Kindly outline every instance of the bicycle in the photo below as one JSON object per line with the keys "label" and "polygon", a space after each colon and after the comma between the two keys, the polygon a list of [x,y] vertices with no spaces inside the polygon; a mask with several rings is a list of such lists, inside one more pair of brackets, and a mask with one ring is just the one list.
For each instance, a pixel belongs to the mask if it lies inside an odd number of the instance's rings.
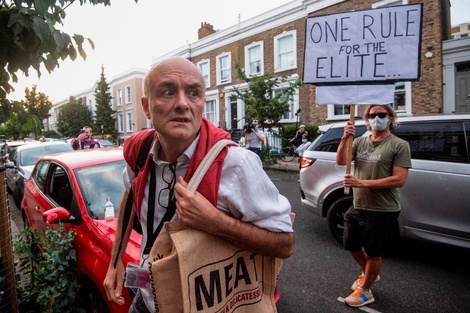
{"label": "bicycle", "polygon": [[296,154],[293,147],[291,146],[284,148],[280,151],[280,158],[285,162],[290,162],[295,158]]}

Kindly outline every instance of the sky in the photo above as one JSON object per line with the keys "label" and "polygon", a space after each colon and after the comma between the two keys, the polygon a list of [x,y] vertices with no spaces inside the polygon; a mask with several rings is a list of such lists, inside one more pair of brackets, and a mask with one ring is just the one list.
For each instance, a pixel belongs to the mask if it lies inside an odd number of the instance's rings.
{"label": "sky", "polygon": [[[44,69],[39,79],[35,70],[30,69],[29,78],[18,72],[19,82],[13,84],[15,91],[7,96],[11,100],[19,100],[24,98],[24,89],[37,85],[37,92],[45,93],[53,103],[67,99],[71,96],[91,89],[95,81],[99,81],[102,65],[108,81],[121,74],[135,68],[146,70],[150,67],[153,57],[158,57],[197,40],[197,32],[203,22],[211,23],[215,29],[222,30],[237,24],[239,15],[242,22],[289,2],[291,0],[271,0],[267,1],[245,0],[230,1],[206,0],[202,2],[191,0],[169,1],[147,0],[139,0],[137,4],[132,0],[112,0],[110,6],[84,4],[80,6],[78,1],[67,9],[62,30],[69,34],[77,33],[92,39],[95,45],[94,51],[86,42],[84,48],[87,53],[87,60],[85,61],[79,57],[74,61],[68,59],[60,62],[60,66],[50,74]],[[470,0],[451,0],[451,15],[452,25],[470,22]]]}

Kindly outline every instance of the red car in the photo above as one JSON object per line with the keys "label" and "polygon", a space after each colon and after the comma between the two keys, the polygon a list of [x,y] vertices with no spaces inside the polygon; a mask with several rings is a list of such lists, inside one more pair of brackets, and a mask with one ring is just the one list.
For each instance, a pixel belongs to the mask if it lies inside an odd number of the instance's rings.
{"label": "red car", "polygon": [[[122,171],[126,167],[121,148],[103,148],[97,149],[81,150],[43,157],[36,164],[30,178],[26,181],[23,199],[21,205],[22,215],[26,226],[42,231],[48,227],[59,228],[57,223],[46,224],[46,219],[54,211],[55,221],[62,221],[67,229],[74,229],[76,233],[74,244],[78,261],[78,276],[81,287],[79,293],[89,312],[127,312],[131,302],[131,297],[134,291],[124,288],[124,295],[126,299],[126,306],[120,306],[108,301],[103,287],[103,283],[110,260],[110,253],[115,235],[117,219],[105,220],[105,204],[109,196],[114,205],[115,215],[117,217],[119,205],[123,192]],[[133,231],[124,259],[125,263],[131,262],[139,264],[139,256],[141,237],[137,232]]]}

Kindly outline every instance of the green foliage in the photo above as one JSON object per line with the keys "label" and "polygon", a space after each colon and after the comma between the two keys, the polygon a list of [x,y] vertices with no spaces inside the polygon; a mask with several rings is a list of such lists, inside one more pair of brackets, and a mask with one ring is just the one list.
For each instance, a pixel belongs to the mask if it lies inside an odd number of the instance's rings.
{"label": "green foliage", "polygon": [[81,129],[86,125],[91,126],[92,124],[91,112],[87,106],[83,104],[81,98],[77,100],[75,97],[71,96],[68,103],[64,105],[58,114],[57,121],[57,129],[59,133],[66,137],[76,137]]}
{"label": "green foliage", "polygon": [[76,235],[71,231],[65,231],[63,224],[59,224],[58,230],[47,229],[42,235],[36,230],[32,230],[28,227],[15,236],[14,243],[15,254],[19,255],[17,287],[20,311],[25,312],[46,312],[50,313],[85,312],[76,305],[76,297],[79,286],[76,274],[77,258],[72,244]]}
{"label": "green foliage", "polygon": [[112,100],[112,96],[108,89],[110,89],[105,76],[104,72],[104,68],[102,65],[102,69],[100,79],[96,86],[94,95],[96,103],[95,119],[94,128],[93,126],[94,133],[94,137],[99,137],[98,133],[102,131],[102,134],[107,134],[111,135],[113,142],[117,137],[115,112],[112,108],[110,104]]}
{"label": "green foliage", "polygon": [[298,79],[288,83],[288,87],[280,89],[277,87],[284,83],[288,82],[288,78],[283,76],[274,77],[273,73],[266,72],[264,75],[248,77],[237,62],[235,66],[237,70],[238,77],[245,81],[249,86],[244,91],[234,86],[235,96],[240,99],[245,103],[245,120],[250,120],[257,119],[262,127],[270,129],[274,127],[278,127],[281,119],[285,112],[289,110],[289,104],[292,97],[297,91],[302,81]]}
{"label": "green foliage", "polygon": [[[289,141],[295,136],[296,132],[299,128],[300,124],[297,125],[297,129],[295,124],[291,125],[290,123],[289,125],[285,125],[283,128],[282,141],[282,146],[285,147],[289,145]],[[319,129],[317,125],[306,125],[305,129],[308,133],[310,138],[310,141],[313,141],[318,135],[318,131]]]}
{"label": "green foliage", "polygon": [[25,90],[25,99],[20,102],[25,111],[29,113],[38,117],[41,122],[41,128],[43,128],[42,121],[47,118],[51,116],[49,112],[52,107],[52,103],[49,99],[48,96],[41,92],[37,92],[37,86],[33,85],[31,89],[27,88]]}
{"label": "green foliage", "polygon": [[20,102],[15,101],[11,104],[13,109],[8,120],[0,128],[0,133],[6,137],[4,138],[10,138],[15,140],[29,137],[32,135],[35,139],[41,128],[41,122],[37,116],[26,111],[23,107]]}
{"label": "green foliage", "polygon": [[[85,40],[94,49],[93,41],[78,34],[68,35],[55,26],[62,25],[66,15],[66,9],[76,1],[72,0],[1,0],[0,5],[0,115],[1,121],[6,121],[10,111],[10,102],[6,97],[14,89],[12,83],[18,82],[17,72],[21,71],[28,77],[31,66],[40,78],[41,74],[41,68],[45,68],[50,73],[59,65],[59,61],[69,58],[74,61],[79,54],[85,61],[87,56],[83,46]],[[86,3],[95,4],[111,5],[111,0],[78,0],[80,6]]]}
{"label": "green foliage", "polygon": [[61,138],[60,134],[53,130],[48,130],[43,132],[42,131],[41,135],[47,138]]}

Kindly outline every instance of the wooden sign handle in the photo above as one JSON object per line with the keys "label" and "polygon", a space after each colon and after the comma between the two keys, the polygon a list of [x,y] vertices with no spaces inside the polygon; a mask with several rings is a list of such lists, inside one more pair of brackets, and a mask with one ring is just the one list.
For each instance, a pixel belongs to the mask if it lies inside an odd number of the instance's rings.
{"label": "wooden sign handle", "polygon": [[[350,136],[348,139],[347,146],[347,153],[346,170],[346,174],[350,174],[351,172],[352,158],[352,148],[353,144],[354,136]],[[355,105],[351,103],[350,108],[350,121],[354,126],[355,124]],[[344,194],[349,196],[350,192],[350,187],[344,187]]]}

